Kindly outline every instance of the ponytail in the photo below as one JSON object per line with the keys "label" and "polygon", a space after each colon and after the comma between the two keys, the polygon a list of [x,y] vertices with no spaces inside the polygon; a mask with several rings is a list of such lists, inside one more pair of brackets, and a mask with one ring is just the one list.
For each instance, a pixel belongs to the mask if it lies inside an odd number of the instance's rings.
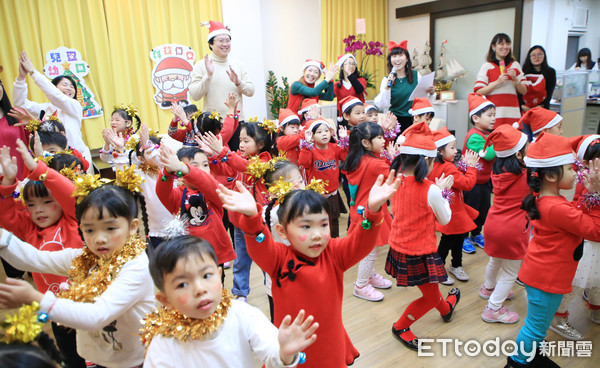
{"label": "ponytail", "polygon": [[399,165],[401,173],[408,169],[413,171],[415,178],[418,183],[423,182],[429,173],[429,165],[426,157],[422,155],[406,154],[400,154],[392,163],[391,169],[397,169]]}
{"label": "ponytail", "polygon": [[371,122],[364,122],[352,128],[350,132],[348,154],[346,160],[340,165],[340,169],[350,172],[356,170],[359,166],[363,155],[369,155],[375,158],[375,155],[366,149],[362,144],[363,139],[370,141],[376,137],[384,134],[383,129],[378,124]]}
{"label": "ponytail", "polygon": [[526,211],[530,219],[533,220],[540,219],[540,214],[537,208],[536,200],[538,197],[541,190],[542,184],[545,176],[556,176],[558,181],[561,179],[564,173],[563,166],[554,166],[556,167],[538,168],[527,167],[527,183],[530,188],[530,192],[523,200],[521,208]]}

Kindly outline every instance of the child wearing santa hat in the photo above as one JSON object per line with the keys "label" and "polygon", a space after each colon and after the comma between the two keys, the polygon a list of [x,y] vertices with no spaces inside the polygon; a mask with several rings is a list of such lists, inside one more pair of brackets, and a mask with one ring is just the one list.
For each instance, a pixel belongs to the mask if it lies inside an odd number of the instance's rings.
{"label": "child wearing santa hat", "polygon": [[[302,102],[300,108],[297,113],[303,126],[305,125],[306,121],[311,120],[315,120],[321,117],[321,108],[318,102],[318,99],[314,98],[305,98]],[[293,112],[290,108],[289,110]]]}
{"label": "child wearing santa hat", "polygon": [[377,108],[373,105],[367,104],[366,103],[364,107],[365,113],[365,120],[377,123],[378,119],[378,112]]}
{"label": "child wearing santa hat", "polygon": [[451,188],[453,181],[451,176],[442,176],[434,183],[426,178],[433,168],[434,159],[438,154],[432,133],[425,123],[419,123],[408,128],[405,133],[405,140],[400,148],[400,154],[391,165],[391,170],[398,169],[402,176],[402,184],[392,199],[392,207],[394,215],[389,241],[390,245],[385,268],[386,272],[396,279],[397,286],[417,286],[422,293],[422,297],[412,302],[392,327],[392,334],[411,350],[418,350],[419,342],[410,327],[432,308],[437,308],[445,322],[451,321],[454,310],[460,298],[460,290],[454,287],[445,301],[441,295],[438,283],[446,280],[447,276],[443,262],[437,252],[437,244],[435,232],[436,220],[443,225],[449,222],[452,214],[448,200],[443,197],[442,190]]}
{"label": "child wearing santa hat", "polygon": [[330,207],[330,225],[331,237],[339,237],[339,219],[340,213],[345,213],[346,209],[338,191],[339,185],[340,167],[339,162],[345,160],[348,153],[348,140],[346,128],[341,127],[339,132],[340,138],[339,142],[336,144],[331,132],[332,128],[330,124],[324,119],[318,119],[307,122],[308,128],[305,132],[306,140],[300,143],[301,148],[298,160],[298,165],[306,169],[306,182],[310,182],[313,179],[319,179],[323,181],[325,185],[325,195]]}
{"label": "child wearing santa hat", "polygon": [[351,54],[345,54],[338,57],[338,60],[336,64],[339,68],[339,81],[334,84],[334,93],[338,102],[337,105],[338,118],[342,117],[343,112],[341,101],[348,96],[357,97],[364,105],[367,85],[367,81],[364,77],[360,76],[357,66],[357,62],[355,56]]}
{"label": "child wearing santa hat", "polygon": [[480,94],[472,93],[468,95],[469,109],[469,116],[474,127],[467,134],[463,148],[463,152],[469,149],[480,154],[482,169],[478,171],[476,183],[475,187],[470,191],[464,193],[465,197],[465,203],[477,210],[479,214],[475,221],[477,227],[468,234],[463,243],[463,252],[470,254],[475,252],[474,244],[484,249],[484,238],[481,232],[491,204],[491,172],[492,164],[496,156],[493,147],[488,147],[484,152],[485,141],[490,131],[494,128],[495,120],[495,107],[493,103]]}
{"label": "child wearing santa hat", "polygon": [[[469,281],[469,276],[462,266],[462,245],[467,232],[473,230],[476,226],[473,221],[478,215],[477,211],[464,204],[463,191],[472,190],[476,182],[478,154],[468,149],[465,153],[462,168],[464,172],[455,166],[454,162],[457,154],[456,138],[443,126],[439,131],[434,131],[433,135],[437,149],[437,154],[433,169],[427,178],[432,181],[443,176],[452,176],[454,180],[451,190],[450,206],[453,214],[450,221],[447,225],[436,224],[436,230],[442,233],[438,249],[439,256],[445,262],[449,252],[452,252],[452,261],[448,271],[461,281]],[[448,275],[448,280],[441,282],[446,285],[454,285],[454,279]]]}
{"label": "child wearing santa hat", "polygon": [[413,124],[416,124],[420,122],[425,122],[429,127],[432,120],[435,115],[435,112],[430,102],[427,98],[418,98],[418,97],[413,100],[413,104],[411,109],[409,109],[409,113],[413,116]]}
{"label": "child wearing santa hat", "polygon": [[518,350],[516,354],[508,358],[507,367],[525,367],[532,366],[559,367],[544,355],[536,355],[536,349],[542,342],[564,295],[572,291],[571,286],[583,248],[583,238],[600,242],[600,208],[597,200],[600,190],[600,159],[589,162],[589,172],[583,174],[582,179],[588,193],[584,195],[584,205],[580,207],[560,195],[560,190],[568,190],[572,188],[576,178],[573,166],[575,159],[571,145],[567,138],[545,133],[541,133],[537,140],[529,146],[525,163],[527,167],[527,180],[531,192],[523,201],[523,207],[532,221],[533,233],[519,273],[519,277],[526,287],[528,303],[525,322],[516,339]]}
{"label": "child wearing santa hat", "polygon": [[364,104],[359,98],[352,96],[346,96],[343,100],[339,101],[339,107],[341,114],[338,118],[340,125],[348,128],[352,128],[365,121]]}
{"label": "child wearing santa hat", "polygon": [[[559,335],[569,340],[583,340],[584,336],[568,322],[569,311],[568,309],[574,297],[581,294],[583,289],[585,289],[587,298],[587,304],[590,314],[591,320],[595,323],[600,323],[600,243],[584,239],[583,251],[583,255],[577,267],[577,271],[573,280],[571,293],[564,295],[560,305],[550,325],[550,329]],[[600,156],[600,135],[594,134],[570,138],[571,145],[576,154],[577,159],[580,163],[580,172],[583,172],[589,163]],[[579,202],[580,197],[586,192],[580,180],[577,184],[576,195],[573,202]]]}
{"label": "child wearing santa hat", "polygon": [[534,137],[534,140],[540,133],[545,132],[549,134],[559,135],[563,136],[562,120],[564,119],[558,114],[550,110],[540,107],[534,107],[526,112],[518,122],[521,127],[525,124],[530,126]]}
{"label": "child wearing santa hat", "polygon": [[300,141],[305,138],[303,127],[301,125],[300,118],[289,109],[280,109],[278,123],[279,133],[276,139],[277,146],[279,150],[285,152],[285,155],[289,161],[295,164],[298,164],[298,158],[300,150]]}
{"label": "child wearing santa hat", "polygon": [[525,165],[523,161],[527,147],[527,136],[511,126],[506,124],[495,129],[486,140],[486,147],[493,145],[497,157],[493,164],[492,171],[492,184],[494,195],[494,202],[489,211],[485,223],[485,253],[490,256],[485,273],[485,280],[480,289],[479,296],[489,301],[482,314],[482,319],[490,324],[495,322],[509,324],[516,323],[519,319],[518,313],[508,310],[503,304],[506,299],[511,299],[513,294],[511,289],[515,282],[529,241],[529,233],[527,215],[521,208],[523,198],[529,193]]}
{"label": "child wearing santa hat", "polygon": [[[332,101],[335,97],[334,92],[333,80],[338,69],[337,65],[331,64],[327,70],[321,61],[311,59],[307,59],[303,65],[303,75],[299,80],[294,82],[290,89],[287,108],[296,114],[302,105],[302,101],[306,98],[315,98],[317,101],[320,100]],[[325,77],[320,83],[316,84],[323,73]]]}

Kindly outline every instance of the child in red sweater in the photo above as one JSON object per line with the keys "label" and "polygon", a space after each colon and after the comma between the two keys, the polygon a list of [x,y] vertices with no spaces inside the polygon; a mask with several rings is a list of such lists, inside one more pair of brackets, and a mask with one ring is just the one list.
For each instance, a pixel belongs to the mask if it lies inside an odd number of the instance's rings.
{"label": "child in red sweater", "polygon": [[409,328],[433,307],[439,311],[444,321],[449,322],[460,297],[460,290],[456,288],[451,290],[445,301],[441,295],[438,283],[446,280],[447,276],[443,262],[437,252],[437,244],[435,230],[436,221],[444,226],[450,221],[451,213],[449,203],[442,195],[442,190],[452,188],[452,176],[441,176],[435,184],[427,179],[427,175],[431,172],[437,152],[433,136],[425,122],[411,126],[405,132],[406,139],[400,148],[400,154],[391,165],[392,170],[398,168],[402,175],[402,183],[398,191],[392,198],[393,219],[389,242],[390,246],[385,268],[386,272],[396,279],[397,286],[417,286],[422,293],[422,297],[412,302],[392,327],[392,334],[411,350],[418,350],[419,340]]}
{"label": "child in red sweater", "polygon": [[306,169],[306,180],[308,183],[312,179],[321,179],[325,184],[326,195],[330,208],[330,220],[331,236],[335,237],[339,236],[339,215],[346,210],[338,191],[340,170],[339,169],[339,161],[345,160],[348,153],[348,141],[347,132],[345,128],[340,127],[340,140],[338,144],[334,143],[335,141],[331,134],[331,127],[329,123],[321,118],[310,122],[309,128],[305,131],[306,141],[301,144],[301,149],[298,164]]}
{"label": "child in red sweater", "polygon": [[485,273],[485,280],[478,294],[484,299],[488,299],[488,303],[482,314],[482,319],[489,323],[497,322],[510,324],[519,321],[518,313],[509,310],[503,306],[504,301],[512,297],[511,289],[515,281],[529,242],[529,229],[526,214],[521,208],[522,200],[529,192],[527,181],[525,166],[523,162],[527,148],[527,136],[511,126],[505,124],[495,129],[488,137],[486,141],[486,146],[494,146],[497,157],[493,165],[492,182],[494,194],[494,202],[488,214],[485,224],[485,251],[490,257]]}
{"label": "child in red sweater", "polygon": [[[379,175],[386,175],[390,170],[389,164],[381,157],[384,147],[383,129],[377,124],[372,122],[364,122],[353,128],[350,134],[350,144],[348,156],[341,166],[342,171],[348,179],[349,189],[351,225],[347,233],[349,234],[361,227],[362,217],[356,210],[360,206],[364,207],[368,199],[369,192]],[[375,242],[375,246],[371,253],[359,263],[357,278],[353,293],[356,297],[371,301],[380,301],[385,297],[382,293],[374,288],[387,289],[392,287],[392,282],[386,279],[375,271],[374,265],[380,247],[387,244],[392,220],[390,213],[384,209],[384,220],[381,224],[379,235]]]}
{"label": "child in red sweater", "polygon": [[279,132],[276,142],[279,150],[285,152],[285,155],[289,161],[295,164],[298,164],[298,159],[300,151],[300,141],[305,138],[303,127],[298,116],[288,109],[280,109],[278,126]]}
{"label": "child in red sweater", "polygon": [[[451,265],[447,271],[461,281],[469,281],[469,276],[462,266],[462,250],[463,242],[467,232],[473,230],[476,226],[473,221],[477,216],[477,211],[464,203],[463,192],[471,190],[475,184],[477,173],[476,165],[480,157],[472,151],[466,150],[464,157],[464,174],[454,163],[457,154],[456,143],[456,138],[444,127],[433,133],[437,150],[437,154],[433,169],[428,178],[431,182],[443,175],[447,177],[451,175],[454,179],[451,190],[450,207],[453,214],[449,224],[443,225],[436,223],[436,230],[442,233],[437,252],[445,264],[449,251],[452,255]],[[454,285],[454,279],[448,275],[448,280],[441,282],[446,285]]]}
{"label": "child in red sweater", "polygon": [[[18,237],[37,248],[44,251],[56,251],[68,248],[81,248],[83,244],[79,234],[78,225],[75,214],[75,198],[71,195],[74,187],[71,181],[54,170],[50,169],[42,160],[34,161],[23,141],[17,140],[17,149],[29,171],[28,181],[22,191],[26,211],[23,211],[19,199],[13,197],[17,186],[15,179],[18,170],[15,157],[11,157],[9,148],[5,146],[0,150],[0,162],[3,174],[0,190],[2,197],[0,204],[0,222],[3,228],[14,233]],[[53,322],[52,328],[57,344],[67,363],[76,366],[85,365],[85,361],[76,353],[76,335],[74,330],[59,325]],[[42,293],[49,291],[58,294],[60,284],[67,281],[67,277],[33,272],[33,278],[37,289]]]}
{"label": "child in red sweater", "polygon": [[545,133],[541,133],[533,144],[529,145],[525,163],[527,167],[527,179],[531,192],[523,201],[523,207],[532,221],[533,233],[519,273],[519,278],[526,286],[528,304],[525,322],[516,339],[518,349],[517,354],[509,357],[507,367],[526,367],[530,366],[559,367],[547,357],[535,353],[542,342],[564,295],[569,293],[579,260],[582,255],[584,238],[594,241],[600,241],[600,208],[597,201],[600,190],[600,158],[589,163],[589,173],[583,173],[583,182],[588,193],[582,197],[582,206],[569,202],[560,194],[560,190],[569,190],[573,188],[576,176],[573,166],[575,159],[571,146],[567,138]]}
{"label": "child in red sweater", "polygon": [[391,172],[385,183],[381,174],[369,193],[368,204],[362,210],[365,224],[343,239],[331,238],[329,228],[329,204],[323,196],[311,190],[294,190],[279,200],[281,204],[277,212],[279,223],[274,228],[280,236],[290,242],[290,246],[275,242],[262,218],[260,207],[249,192],[238,182],[237,187],[239,193],[220,187],[220,195],[225,207],[231,212],[241,212],[241,227],[246,235],[249,252],[260,268],[269,274],[273,281],[273,295],[275,311],[275,325],[279,325],[287,314],[296,314],[302,308],[319,323],[319,333],[316,343],[305,349],[306,361],[303,367],[317,367],[340,368],[352,364],[358,355],[342,323],[343,273],[367,255],[372,249],[380,228],[385,202],[394,194],[400,184]]}

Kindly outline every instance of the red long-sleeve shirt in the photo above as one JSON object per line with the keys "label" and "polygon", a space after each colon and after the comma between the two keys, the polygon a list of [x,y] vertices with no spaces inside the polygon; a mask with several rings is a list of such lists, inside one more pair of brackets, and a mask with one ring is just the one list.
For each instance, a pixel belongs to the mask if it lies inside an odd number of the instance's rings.
{"label": "red long-sleeve shirt", "polygon": [[327,149],[320,149],[316,147],[312,149],[302,148],[299,155],[298,164],[306,169],[306,177],[308,183],[313,178],[322,180],[327,183],[325,187],[326,194],[331,193],[338,189],[339,185],[339,161],[345,160],[348,153],[348,149],[339,147],[336,143],[328,143]]}

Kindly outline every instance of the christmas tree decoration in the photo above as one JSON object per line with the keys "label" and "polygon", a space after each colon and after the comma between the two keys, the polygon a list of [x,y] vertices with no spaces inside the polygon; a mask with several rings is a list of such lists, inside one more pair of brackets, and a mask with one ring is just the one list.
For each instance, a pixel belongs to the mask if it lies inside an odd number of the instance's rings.
{"label": "christmas tree decoration", "polygon": [[272,119],[279,119],[279,110],[282,108],[286,108],[288,104],[289,92],[289,85],[287,77],[281,77],[283,87],[280,87],[276,76],[273,71],[269,70],[268,73],[268,78],[266,84],[267,98],[269,106],[269,114]]}
{"label": "christmas tree decoration", "polygon": [[191,47],[177,44],[165,44],[153,48],[150,52],[149,56],[155,64],[151,76],[151,80],[156,92],[154,96],[155,103],[162,109],[170,109],[172,105],[178,104],[182,106],[187,106],[190,100],[189,91],[189,86],[191,82],[191,74],[196,57],[196,53]]}
{"label": "christmas tree decoration", "polygon": [[63,46],[46,53],[46,62],[43,71],[48,78],[53,79],[62,75],[71,77],[76,83],[77,87],[77,99],[80,103],[83,109],[83,119],[96,118],[103,115],[103,110],[100,104],[96,101],[95,96],[91,89],[85,84],[84,77],[89,74],[90,66],[83,59],[80,52],[76,49],[68,48]]}

